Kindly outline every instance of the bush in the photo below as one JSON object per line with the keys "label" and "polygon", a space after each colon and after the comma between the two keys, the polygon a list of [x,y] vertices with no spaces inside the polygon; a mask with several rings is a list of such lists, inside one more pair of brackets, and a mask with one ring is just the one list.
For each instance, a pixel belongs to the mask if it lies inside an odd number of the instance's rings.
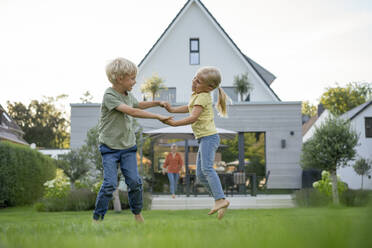
{"label": "bush", "polygon": [[367,206],[370,201],[371,201],[372,195],[372,191],[360,190],[353,190],[349,189],[342,195],[340,199],[341,203],[347,206]]}
{"label": "bush", "polygon": [[70,185],[69,178],[64,174],[63,170],[59,169],[57,169],[56,173],[56,177],[52,180],[48,181],[43,184],[45,187],[44,198],[63,198],[67,196],[70,190]]}
{"label": "bush", "polygon": [[0,144],[0,201],[2,201],[8,206],[24,205],[33,203],[42,197],[44,190],[43,183],[55,177],[56,168],[54,160],[26,146],[19,145],[1,141]]}
{"label": "bush", "polygon": [[295,198],[294,198],[297,205],[303,207],[316,207],[329,205],[332,201],[332,197],[322,193],[315,189],[311,188],[304,188],[306,189],[302,189],[295,192]]}
{"label": "bush", "polygon": [[59,211],[79,211],[92,210],[95,206],[96,194],[88,189],[74,189],[76,190],[71,190],[68,194],[61,197],[48,198],[44,198],[34,205],[34,208],[38,211],[48,211],[52,212]]}
{"label": "bush", "polygon": [[[69,192],[66,196],[58,198],[59,197],[51,198],[44,198],[34,205],[34,208],[38,211],[48,211],[52,212],[61,211],[79,211],[94,210],[96,198],[97,194],[88,189],[74,189]],[[119,191],[120,200],[122,209],[129,209],[128,194],[126,191]],[[143,209],[150,209],[151,205],[151,195],[148,193],[143,193]],[[109,204],[109,209],[113,209],[112,200]]]}
{"label": "bush", "polygon": [[[322,179],[313,183],[313,187],[319,191],[320,192],[328,196],[332,196],[332,184],[330,174],[328,171],[322,171],[321,176],[322,174]],[[347,189],[347,187],[345,183],[341,181],[340,177],[338,175],[337,180],[337,184],[338,194],[341,196]]]}

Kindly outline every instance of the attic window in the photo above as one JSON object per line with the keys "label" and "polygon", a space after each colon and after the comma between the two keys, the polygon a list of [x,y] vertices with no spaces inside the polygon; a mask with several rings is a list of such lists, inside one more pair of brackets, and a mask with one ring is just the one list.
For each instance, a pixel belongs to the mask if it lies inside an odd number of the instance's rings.
{"label": "attic window", "polygon": [[190,41],[190,65],[199,65],[200,63],[200,51],[199,38],[191,38]]}
{"label": "attic window", "polygon": [[366,138],[372,138],[372,117],[366,117],[365,120],[365,132]]}

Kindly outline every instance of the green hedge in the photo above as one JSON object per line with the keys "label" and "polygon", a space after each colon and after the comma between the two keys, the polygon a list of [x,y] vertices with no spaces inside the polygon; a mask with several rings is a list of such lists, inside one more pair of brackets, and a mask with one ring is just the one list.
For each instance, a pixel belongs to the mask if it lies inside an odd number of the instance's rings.
{"label": "green hedge", "polygon": [[[79,211],[94,210],[96,198],[97,194],[88,189],[81,188],[83,189],[75,189],[70,191],[69,194],[64,197],[60,198],[54,198],[42,199],[34,205],[35,209],[42,212],[47,211],[47,212],[70,211]],[[122,209],[129,209],[128,192],[124,191],[119,191],[119,196],[121,204]],[[151,203],[152,201],[151,194],[143,192],[143,209],[147,210],[151,208]],[[112,199],[109,203],[109,209],[113,209]]]}
{"label": "green hedge", "polygon": [[26,146],[19,145],[1,141],[0,144],[0,201],[4,202],[7,206],[13,206],[29,204],[33,203],[43,196],[43,192],[44,188],[43,183],[54,178],[55,177],[56,169],[54,160]]}

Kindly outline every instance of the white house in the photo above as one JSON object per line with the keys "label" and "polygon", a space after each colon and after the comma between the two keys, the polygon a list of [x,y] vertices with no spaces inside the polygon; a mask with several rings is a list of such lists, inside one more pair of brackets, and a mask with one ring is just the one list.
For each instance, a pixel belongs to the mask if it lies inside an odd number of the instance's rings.
{"label": "white house", "polygon": [[[356,148],[357,154],[357,158],[362,157],[366,159],[372,159],[372,100],[371,100],[341,115],[341,117],[350,121],[352,126],[359,135],[359,144]],[[343,181],[347,183],[350,188],[355,189],[361,189],[361,176],[357,175],[352,167],[355,162],[350,162],[350,166],[343,168],[338,169],[337,173]],[[306,142],[314,133],[316,128],[319,127],[330,114],[328,110],[325,110],[319,117],[303,137],[303,142]],[[372,181],[371,177],[365,176],[363,179],[363,189],[372,189]]]}
{"label": "white house", "polygon": [[200,0],[189,0],[180,11],[151,49],[139,64],[139,70],[137,78],[137,83],[132,92],[141,100],[142,96],[140,89],[140,84],[155,73],[160,77],[165,80],[168,90],[161,92],[159,97],[165,100],[182,103],[188,102],[191,92],[191,81],[198,69],[203,66],[215,66],[221,69],[223,79],[221,85],[233,101],[239,101],[238,96],[233,87],[234,76],[247,72],[250,80],[254,88],[249,97],[251,101],[259,101],[276,102],[280,101],[278,97],[269,86],[274,81],[275,76],[246,56],[236,45]]}
{"label": "white house", "polygon": [[[138,99],[144,99],[139,87],[144,81],[155,73],[164,79],[168,89],[161,92],[157,99],[170,101],[174,105],[182,105],[188,102],[191,92],[191,81],[200,66],[215,66],[220,68],[223,78],[222,87],[234,102],[229,107],[229,118],[221,118],[215,112],[215,122],[217,127],[242,133],[247,132],[258,132],[265,133],[265,155],[266,169],[270,171],[270,177],[267,188],[292,189],[301,188],[301,168],[299,164],[302,138],[301,123],[301,102],[282,102],[270,87],[275,78],[275,76],[248,57],[239,49],[204,5],[198,0],[188,0],[161,36],[139,64],[136,87],[132,91]],[[100,103],[86,104],[71,104],[71,149],[83,145],[87,131],[98,123],[100,107]],[[252,92],[240,99],[233,86],[234,76],[242,74],[247,72],[254,88]],[[139,124],[143,127],[144,131],[165,127],[160,121],[149,119],[138,119]],[[147,110],[154,113],[166,114],[163,108],[151,108]],[[186,115],[177,115],[176,119],[181,118]]]}

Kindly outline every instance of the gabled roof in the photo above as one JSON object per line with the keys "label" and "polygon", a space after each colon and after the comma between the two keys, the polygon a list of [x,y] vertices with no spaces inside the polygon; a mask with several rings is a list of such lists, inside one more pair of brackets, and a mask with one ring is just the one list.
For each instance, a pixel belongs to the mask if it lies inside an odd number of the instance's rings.
{"label": "gabled roof", "polygon": [[28,144],[23,138],[24,133],[21,129],[9,116],[0,104],[0,140],[9,140],[9,141],[21,144],[28,145]]}
{"label": "gabled roof", "polygon": [[341,118],[343,118],[347,119],[352,120],[361,113],[372,104],[372,100],[370,100],[350,110],[342,115],[341,114]]}
{"label": "gabled roof", "polygon": [[262,81],[264,82],[267,87],[279,101],[281,101],[274,91],[270,88],[271,83],[275,80],[275,76],[267,70],[251,59],[245,55],[235,43],[218,22],[210,12],[200,0],[188,0],[165,30],[156,42],[149,51],[144,57],[138,65],[139,69],[144,62],[148,58],[151,53],[157,46],[161,41],[168,31],[174,25],[177,20],[183,13],[187,6],[191,5],[192,1],[198,3],[205,11],[218,27],[221,31],[231,43],[234,48],[239,52],[245,62],[249,64],[257,74]]}

